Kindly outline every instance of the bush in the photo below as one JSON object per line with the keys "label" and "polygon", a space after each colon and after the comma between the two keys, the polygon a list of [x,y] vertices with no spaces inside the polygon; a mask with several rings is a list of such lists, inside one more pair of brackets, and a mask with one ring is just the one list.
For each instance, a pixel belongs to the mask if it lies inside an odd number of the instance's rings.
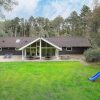
{"label": "bush", "polygon": [[88,50],[84,52],[85,58],[86,56],[86,61],[89,62],[96,62],[100,61],[100,48],[96,49],[88,49]]}

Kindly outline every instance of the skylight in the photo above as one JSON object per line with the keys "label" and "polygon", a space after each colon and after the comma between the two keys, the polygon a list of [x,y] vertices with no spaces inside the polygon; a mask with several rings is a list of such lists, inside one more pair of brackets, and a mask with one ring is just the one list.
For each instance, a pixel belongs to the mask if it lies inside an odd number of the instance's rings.
{"label": "skylight", "polygon": [[17,38],[16,43],[20,43],[20,39],[18,39]]}

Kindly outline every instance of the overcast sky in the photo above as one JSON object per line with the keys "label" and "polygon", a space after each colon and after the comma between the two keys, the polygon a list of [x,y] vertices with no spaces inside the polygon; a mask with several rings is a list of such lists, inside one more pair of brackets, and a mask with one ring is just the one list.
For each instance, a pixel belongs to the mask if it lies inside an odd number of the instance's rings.
{"label": "overcast sky", "polygon": [[18,6],[14,7],[14,8],[11,12],[7,12],[5,13],[6,17],[6,18],[10,18],[10,19],[15,17],[17,16],[22,18],[26,18],[26,19],[30,17],[31,16],[38,17],[42,16],[40,17],[45,17],[50,19],[54,19],[56,17],[60,15],[61,16],[64,18],[68,17],[71,12],[75,10],[79,13],[83,5],[85,4],[91,7],[92,9],[93,5],[92,0],[17,0],[19,4]]}

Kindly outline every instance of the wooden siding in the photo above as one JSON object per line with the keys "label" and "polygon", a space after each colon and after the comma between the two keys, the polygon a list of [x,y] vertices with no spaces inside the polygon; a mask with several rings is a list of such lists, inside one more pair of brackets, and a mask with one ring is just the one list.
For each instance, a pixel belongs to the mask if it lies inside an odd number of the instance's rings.
{"label": "wooden siding", "polygon": [[[64,47],[63,46],[62,51],[59,51],[59,55],[70,54],[83,54],[85,50],[89,49],[86,47],[74,47],[73,46],[72,51],[66,51],[66,47]],[[9,54],[18,55],[22,55],[22,51],[16,51],[15,48],[2,48],[2,51],[0,51],[0,55]]]}
{"label": "wooden siding", "polygon": [[63,46],[62,51],[59,52],[60,55],[69,54],[83,54],[85,50],[89,49],[86,47],[72,47],[72,51],[67,51],[65,46],[64,48]]}
{"label": "wooden siding", "polygon": [[9,54],[18,55],[22,55],[22,51],[18,51],[14,49],[16,48],[2,48],[2,51],[0,51],[0,55]]}

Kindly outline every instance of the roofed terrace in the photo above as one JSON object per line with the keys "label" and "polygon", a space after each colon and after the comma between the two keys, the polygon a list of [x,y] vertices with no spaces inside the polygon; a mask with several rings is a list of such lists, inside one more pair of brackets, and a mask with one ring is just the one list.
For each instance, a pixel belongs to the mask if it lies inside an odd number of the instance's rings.
{"label": "roofed terrace", "polygon": [[54,59],[58,59],[59,55],[59,50],[60,52],[61,48],[42,38],[39,38],[26,45],[20,48],[19,50],[22,50],[22,60],[27,59],[38,59],[43,60],[41,59],[46,59],[54,57],[56,58]]}

